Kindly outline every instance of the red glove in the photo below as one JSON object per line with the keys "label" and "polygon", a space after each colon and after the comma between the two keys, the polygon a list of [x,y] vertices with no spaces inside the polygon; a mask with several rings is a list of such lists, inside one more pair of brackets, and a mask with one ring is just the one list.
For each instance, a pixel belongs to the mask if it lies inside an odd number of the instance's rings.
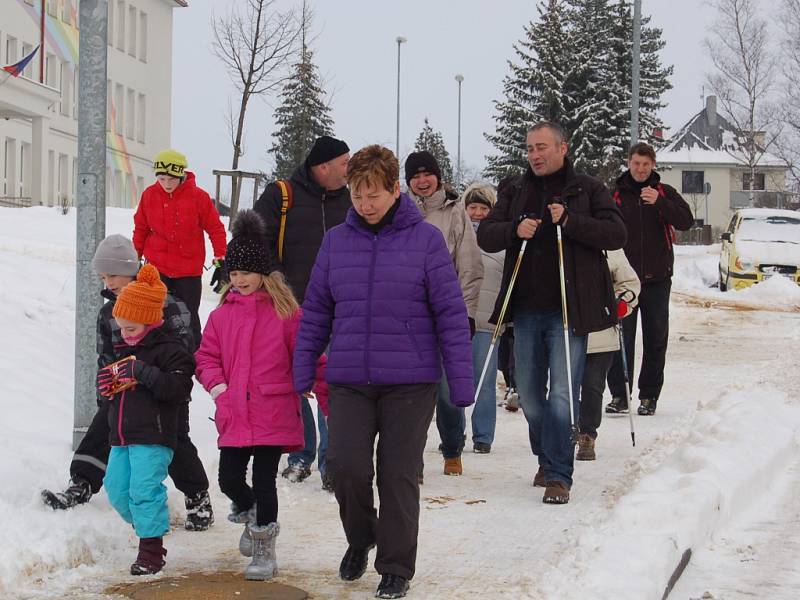
{"label": "red glove", "polygon": [[619,299],[617,306],[617,314],[619,320],[627,316],[628,310],[628,304],[626,301]]}
{"label": "red glove", "polygon": [[96,386],[99,394],[105,397],[109,397],[113,395],[111,391],[113,380],[113,375],[107,369],[103,368],[98,371],[96,378]]}

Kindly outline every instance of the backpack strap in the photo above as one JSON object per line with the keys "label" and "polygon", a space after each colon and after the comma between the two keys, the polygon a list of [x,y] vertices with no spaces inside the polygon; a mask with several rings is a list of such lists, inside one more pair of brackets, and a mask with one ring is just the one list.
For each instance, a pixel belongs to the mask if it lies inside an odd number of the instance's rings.
{"label": "backpack strap", "polygon": [[287,180],[279,180],[276,182],[281,192],[281,212],[279,233],[278,240],[278,257],[280,262],[283,262],[283,252],[286,224],[287,214],[293,203],[292,190],[291,186]]}

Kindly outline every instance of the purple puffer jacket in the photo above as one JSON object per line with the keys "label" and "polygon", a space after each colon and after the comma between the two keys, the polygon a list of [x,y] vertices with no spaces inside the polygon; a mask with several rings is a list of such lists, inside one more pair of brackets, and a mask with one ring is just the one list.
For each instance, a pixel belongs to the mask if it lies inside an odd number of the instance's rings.
{"label": "purple puffer jacket", "polygon": [[411,199],[401,193],[399,206],[393,220],[376,235],[364,226],[353,209],[349,209],[345,223],[327,231],[316,259],[306,293],[293,363],[295,390],[303,393],[313,386],[317,359],[330,342],[326,378],[330,384],[359,385],[385,385],[431,383],[439,381],[443,362],[450,389],[450,400],[456,406],[467,406],[474,400],[471,349],[467,312],[454,267],[441,232],[434,226],[426,223]]}

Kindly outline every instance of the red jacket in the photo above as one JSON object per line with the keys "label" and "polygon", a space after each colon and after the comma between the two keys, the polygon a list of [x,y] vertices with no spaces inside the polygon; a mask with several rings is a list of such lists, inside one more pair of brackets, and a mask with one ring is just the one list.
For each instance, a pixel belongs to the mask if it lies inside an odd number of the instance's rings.
{"label": "red jacket", "polygon": [[207,232],[211,241],[215,257],[223,257],[226,252],[226,230],[208,193],[196,186],[194,173],[186,171],[186,180],[171,194],[167,194],[157,182],[144,190],[134,217],[133,243],[138,255],[143,256],[163,274],[171,278],[196,277],[202,274],[205,257],[205,244],[203,232]]}

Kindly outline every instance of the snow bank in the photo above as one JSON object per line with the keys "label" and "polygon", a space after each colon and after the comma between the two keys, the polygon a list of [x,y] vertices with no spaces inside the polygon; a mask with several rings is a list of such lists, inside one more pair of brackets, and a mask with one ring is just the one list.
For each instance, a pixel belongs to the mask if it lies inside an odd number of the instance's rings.
{"label": "snow bank", "polygon": [[595,599],[636,600],[661,597],[685,550],[698,547],[708,542],[716,530],[744,511],[764,493],[775,473],[782,471],[798,453],[796,438],[800,407],[788,405],[784,394],[772,391],[750,392],[737,391],[720,396],[705,404],[700,404],[684,444],[656,470],[645,476],[617,503],[606,521],[583,532],[572,555],[566,558],[561,573],[546,578],[555,583],[550,598],[576,598],[588,596]]}

